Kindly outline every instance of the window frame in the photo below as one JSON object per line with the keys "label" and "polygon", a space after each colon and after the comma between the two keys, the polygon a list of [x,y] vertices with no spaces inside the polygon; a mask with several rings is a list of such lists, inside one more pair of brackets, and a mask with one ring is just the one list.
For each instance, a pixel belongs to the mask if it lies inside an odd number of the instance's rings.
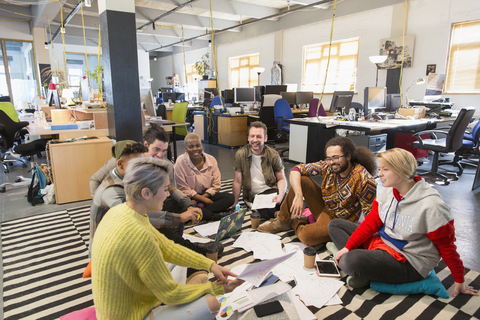
{"label": "window frame", "polygon": [[[445,69],[445,81],[444,86],[442,89],[442,94],[457,95],[455,94],[467,95],[476,94],[476,95],[480,94],[480,81],[477,87],[475,87],[475,81],[472,87],[465,89],[455,89],[455,84],[451,84],[449,83],[455,79],[451,79],[458,77],[456,70],[454,71],[456,75],[450,76],[451,68],[455,68],[450,65],[457,62],[457,59],[461,61],[465,60],[457,57],[453,58],[453,53],[459,49],[459,47],[463,47],[464,49],[470,45],[466,43],[462,43],[457,45],[457,49],[452,47],[456,45],[455,42],[455,35],[456,27],[462,27],[468,24],[476,23],[475,27],[480,28],[480,19],[474,19],[476,20],[471,20],[453,23],[451,24],[450,39],[447,54]],[[476,52],[480,58],[480,35],[478,39],[473,45]],[[476,75],[480,75],[480,64],[475,68],[467,68],[467,70],[475,70],[475,73],[470,75],[474,80]],[[459,72],[461,74],[465,73]]]}
{"label": "window frame", "polygon": [[[229,88],[238,87],[251,87],[258,86],[258,74],[253,71],[253,69],[260,66],[260,53],[254,53],[250,54],[232,57],[228,57],[228,68]],[[241,85],[246,82],[241,80],[241,72],[239,72],[238,86],[234,86],[233,77],[232,72],[233,74],[232,64],[233,60],[238,59],[244,59],[248,58],[249,59],[256,56],[258,63],[253,65],[248,64],[248,85]],[[240,70],[245,68],[242,68],[241,61],[239,61],[239,67],[234,68]]]}
{"label": "window frame", "polygon": [[[353,80],[348,88],[337,83],[331,85],[331,74],[327,79],[327,86],[324,93],[327,94],[332,94],[336,91],[353,91],[357,94],[358,60],[360,39],[358,36],[353,38],[343,39],[332,42],[332,49],[336,46],[339,48],[342,44],[347,44],[352,42],[356,42],[356,52],[354,55],[354,66],[352,69],[352,74],[347,77],[353,77]],[[321,94],[323,89],[325,76],[322,72],[317,75],[318,84],[307,83],[306,77],[307,75],[307,56],[309,48],[310,49],[320,48],[319,51],[327,50],[331,42],[323,42],[303,46],[302,51],[302,69],[301,82],[300,86],[302,91],[312,91],[316,94]],[[327,55],[323,55],[317,59],[321,66],[322,61],[328,61],[328,50]],[[332,60],[331,58],[329,67],[329,73],[332,73]],[[335,81],[338,77],[338,73],[342,70],[335,69],[336,74]],[[351,59],[345,58],[340,61],[347,61]],[[336,55],[331,54],[334,59]],[[354,88],[350,88],[352,84]],[[340,50],[338,50],[339,54]]]}

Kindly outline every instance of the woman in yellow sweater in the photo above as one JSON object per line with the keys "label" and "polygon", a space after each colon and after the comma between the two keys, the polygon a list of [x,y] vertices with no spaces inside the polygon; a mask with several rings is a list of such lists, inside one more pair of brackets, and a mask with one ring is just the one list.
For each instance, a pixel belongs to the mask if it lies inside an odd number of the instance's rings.
{"label": "woman in yellow sweater", "polygon": [[[192,319],[213,319],[220,306],[215,296],[229,292],[242,283],[241,279],[226,282],[226,276],[237,276],[205,257],[167,239],[150,224],[147,215],[147,211],[160,211],[168,194],[169,174],[166,161],[152,158],[139,158],[130,161],[125,173],[124,184],[127,202],[109,210],[98,227],[92,246],[92,286],[97,319],[167,319],[172,318],[183,319],[188,317]],[[169,262],[180,266],[209,270],[220,280],[215,283],[209,282],[202,284],[183,285],[174,281],[165,262]],[[158,306],[163,303],[169,307]]]}

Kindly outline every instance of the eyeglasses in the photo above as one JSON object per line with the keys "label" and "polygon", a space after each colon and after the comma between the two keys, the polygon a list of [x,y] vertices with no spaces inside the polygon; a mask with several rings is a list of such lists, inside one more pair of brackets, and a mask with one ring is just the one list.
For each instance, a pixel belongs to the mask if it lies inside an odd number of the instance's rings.
{"label": "eyeglasses", "polygon": [[327,163],[338,162],[339,159],[343,157],[345,157],[345,155],[340,155],[342,156],[334,156],[330,158],[326,158],[325,160]]}

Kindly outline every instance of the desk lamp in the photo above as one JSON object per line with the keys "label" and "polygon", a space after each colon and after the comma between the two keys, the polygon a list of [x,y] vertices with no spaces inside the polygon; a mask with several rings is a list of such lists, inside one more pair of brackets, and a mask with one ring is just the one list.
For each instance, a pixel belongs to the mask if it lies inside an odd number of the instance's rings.
{"label": "desk lamp", "polygon": [[375,64],[377,69],[376,70],[376,83],[375,87],[378,87],[378,75],[379,65],[384,62],[387,58],[389,56],[385,55],[380,55],[376,56],[370,56],[369,59],[371,62]]}
{"label": "desk lamp", "polygon": [[253,68],[253,71],[257,73],[258,77],[258,84],[257,84],[259,87],[260,83],[260,74],[264,72],[265,70],[265,68],[261,67],[257,67]]}
{"label": "desk lamp", "polygon": [[407,105],[407,107],[409,102],[408,97],[408,92],[413,85],[419,85],[425,83],[425,79],[424,78],[421,78],[414,80],[410,86],[409,86],[405,92],[405,96],[406,100],[405,100]]}

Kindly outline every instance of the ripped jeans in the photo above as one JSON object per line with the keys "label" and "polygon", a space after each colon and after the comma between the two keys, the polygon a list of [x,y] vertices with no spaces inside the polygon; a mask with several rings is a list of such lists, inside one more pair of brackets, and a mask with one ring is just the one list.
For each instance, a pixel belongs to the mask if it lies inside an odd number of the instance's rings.
{"label": "ripped jeans", "polygon": [[181,305],[159,306],[151,310],[144,318],[144,320],[167,319],[178,319],[213,320],[216,316],[212,314],[208,306],[206,296],[203,296],[189,303],[183,304]]}

